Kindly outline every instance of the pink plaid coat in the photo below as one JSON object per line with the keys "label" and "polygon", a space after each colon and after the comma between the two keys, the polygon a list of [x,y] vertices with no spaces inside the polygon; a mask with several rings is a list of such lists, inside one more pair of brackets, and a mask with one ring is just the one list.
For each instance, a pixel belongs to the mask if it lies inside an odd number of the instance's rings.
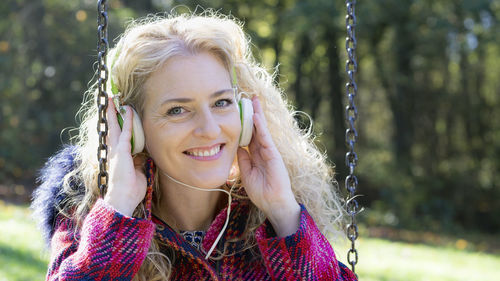
{"label": "pink plaid coat", "polygon": [[[180,235],[159,219],[153,216],[148,219],[135,218],[122,215],[100,198],[87,215],[81,227],[76,229],[72,220],[56,214],[43,221],[52,225],[49,235],[51,250],[51,258],[46,280],[131,280],[135,276],[144,260],[153,237],[163,242],[175,256],[171,280],[356,280],[356,276],[344,265],[337,261],[334,251],[327,239],[321,234],[314,221],[305,208],[301,206],[300,226],[297,232],[289,236],[281,238],[276,236],[272,227],[267,220],[256,230],[256,239],[258,247],[254,252],[242,249],[242,242],[230,242],[242,235],[249,209],[249,201],[241,200],[232,202],[231,218],[227,228],[218,246],[226,244],[229,255],[217,261],[203,259],[204,255],[190,244]],[[203,250],[207,251],[219,233],[224,223],[227,210],[223,209],[216,217],[207,231],[202,246]],[[46,183],[51,181],[49,176],[36,193],[33,205],[35,210],[47,202],[51,202],[47,195],[42,195],[43,190],[51,190],[52,194],[60,194],[47,187]],[[152,162],[148,174],[148,186],[152,185]],[[49,162],[58,162],[53,157]],[[150,200],[151,193],[149,193],[146,200]],[[46,167],[43,172],[51,171]]]}

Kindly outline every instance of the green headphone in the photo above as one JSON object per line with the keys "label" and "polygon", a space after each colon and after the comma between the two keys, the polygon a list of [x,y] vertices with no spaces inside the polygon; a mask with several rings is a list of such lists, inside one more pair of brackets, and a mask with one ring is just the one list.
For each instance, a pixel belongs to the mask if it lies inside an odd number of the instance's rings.
{"label": "green headphone", "polygon": [[239,146],[242,147],[248,146],[250,142],[252,137],[253,127],[253,106],[251,101],[248,97],[243,97],[243,95],[247,95],[244,91],[237,94],[238,88],[236,71],[234,65],[232,68],[233,83],[233,87],[235,91],[235,97],[238,102],[238,106],[240,117],[242,130],[241,131],[239,139]]}

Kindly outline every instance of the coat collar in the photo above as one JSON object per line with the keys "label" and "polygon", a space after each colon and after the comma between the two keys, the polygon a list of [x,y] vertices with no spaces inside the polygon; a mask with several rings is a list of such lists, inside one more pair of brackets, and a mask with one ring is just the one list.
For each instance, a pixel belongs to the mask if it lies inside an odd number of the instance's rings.
{"label": "coat collar", "polygon": [[[226,219],[227,211],[227,206],[216,215],[214,220],[209,227],[202,242],[202,253],[189,244],[184,238],[166,223],[153,214],[152,219],[156,226],[155,237],[167,245],[188,256],[195,259],[204,259],[204,255],[210,248],[222,229]],[[225,243],[225,241],[236,239],[240,239],[245,229],[247,216],[249,211],[249,200],[234,200],[231,204],[231,210],[229,223],[222,238],[218,244],[218,248]]]}

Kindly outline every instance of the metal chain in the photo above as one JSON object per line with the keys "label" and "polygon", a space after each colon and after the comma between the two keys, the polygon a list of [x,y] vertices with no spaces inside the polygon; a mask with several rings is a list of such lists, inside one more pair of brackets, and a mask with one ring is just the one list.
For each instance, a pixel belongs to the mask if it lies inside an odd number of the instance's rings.
{"label": "metal chain", "polygon": [[106,139],[108,132],[108,126],[106,116],[106,111],[108,104],[108,95],[106,91],[106,88],[108,76],[108,69],[106,64],[106,60],[108,49],[108,34],[107,29],[108,23],[107,4],[107,0],[99,0],[97,4],[98,6],[98,17],[97,21],[98,25],[97,32],[98,30],[98,42],[97,46],[98,54],[98,69],[97,73],[98,81],[97,83],[98,87],[97,103],[98,109],[98,117],[97,130],[99,139],[99,143],[97,155],[99,163],[98,185],[102,196],[105,194],[107,187],[108,180],[107,165],[107,161],[108,151],[106,143]]}
{"label": "metal chain", "polygon": [[345,180],[345,186],[349,193],[347,200],[347,211],[352,221],[347,225],[346,232],[347,236],[351,242],[351,247],[347,254],[347,260],[350,265],[353,272],[355,272],[355,266],[358,262],[358,253],[355,247],[355,241],[358,237],[358,229],[355,216],[359,211],[359,205],[356,199],[356,189],[358,185],[358,179],[354,174],[354,170],[357,164],[358,158],[354,148],[358,138],[358,134],[355,128],[355,122],[358,116],[357,108],[354,103],[354,99],[357,94],[357,85],[355,81],[355,76],[358,67],[355,54],[357,42],[355,35],[356,18],[355,13],[355,7],[356,1],[350,1],[346,0],[347,13],[346,18],[346,24],[347,32],[346,43],[347,58],[345,70],[348,77],[348,81],[345,86],[349,103],[346,107],[345,112],[345,116],[349,126],[346,130],[345,135],[345,139],[349,150],[346,154],[345,158],[346,164],[349,169],[349,174]]}

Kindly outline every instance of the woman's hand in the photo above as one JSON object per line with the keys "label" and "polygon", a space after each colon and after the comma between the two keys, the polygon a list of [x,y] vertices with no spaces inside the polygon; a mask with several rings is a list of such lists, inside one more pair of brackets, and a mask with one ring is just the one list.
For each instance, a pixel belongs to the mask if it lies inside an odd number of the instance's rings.
{"label": "woman's hand", "polygon": [[109,179],[108,188],[104,200],[123,215],[132,216],[135,209],[145,196],[147,188],[147,183],[145,175],[142,168],[145,162],[145,159],[138,157],[133,158],[131,154],[131,143],[133,110],[125,105],[126,111],[124,118],[123,130],[121,130],[117,119],[115,106],[110,98],[108,105],[107,114],[108,125],[109,127],[108,133],[109,173]]}
{"label": "woman's hand", "polygon": [[237,153],[242,182],[250,199],[260,210],[264,212],[271,223],[278,236],[282,237],[290,235],[296,232],[299,226],[300,214],[300,207],[296,200],[292,191],[288,172],[281,156],[274,143],[268,130],[263,111],[258,98],[254,96],[252,100],[254,111],[253,117],[255,128],[252,139],[249,145],[250,155],[245,149],[239,148]]}

